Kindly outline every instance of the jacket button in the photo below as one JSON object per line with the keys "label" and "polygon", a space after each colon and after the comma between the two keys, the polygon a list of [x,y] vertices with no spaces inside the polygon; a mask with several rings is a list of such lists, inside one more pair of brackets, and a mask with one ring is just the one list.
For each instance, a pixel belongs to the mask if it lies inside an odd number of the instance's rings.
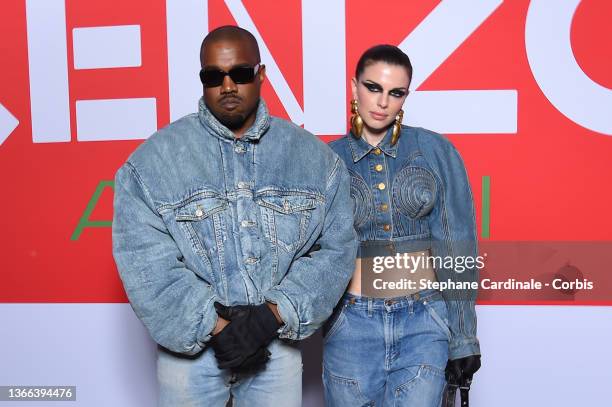
{"label": "jacket button", "polygon": [[385,184],[381,182],[381,184],[380,182],[377,186],[377,187],[379,190],[383,190],[387,187],[386,186]]}
{"label": "jacket button", "polygon": [[378,155],[382,154],[381,153],[380,147],[379,149],[378,147],[374,149],[373,152],[374,154]]}
{"label": "jacket button", "polygon": [[385,224],[383,227],[384,232],[385,231],[389,231],[391,230],[391,226],[389,224]]}
{"label": "jacket button", "polygon": [[383,170],[383,166],[381,164],[377,164],[375,167],[375,169],[377,172],[381,172]]}
{"label": "jacket button", "polygon": [[388,210],[388,205],[386,204],[381,204],[379,207],[380,211],[385,212]]}

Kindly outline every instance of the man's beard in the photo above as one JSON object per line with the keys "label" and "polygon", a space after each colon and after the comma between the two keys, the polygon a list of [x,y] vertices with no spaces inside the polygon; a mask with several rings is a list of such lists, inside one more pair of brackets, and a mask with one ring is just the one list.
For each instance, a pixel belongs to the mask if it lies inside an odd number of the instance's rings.
{"label": "man's beard", "polygon": [[239,129],[243,125],[246,120],[246,116],[242,114],[220,114],[217,118],[219,122],[229,129],[234,130]]}

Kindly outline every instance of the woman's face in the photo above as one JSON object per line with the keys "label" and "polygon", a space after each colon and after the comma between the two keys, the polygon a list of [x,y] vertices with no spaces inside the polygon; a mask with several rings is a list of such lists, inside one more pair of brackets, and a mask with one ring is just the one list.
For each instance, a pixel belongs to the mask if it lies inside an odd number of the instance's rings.
{"label": "woman's face", "polygon": [[358,111],[365,124],[364,130],[373,135],[384,133],[394,121],[406,98],[410,81],[406,69],[399,65],[394,65],[383,62],[377,62],[367,65],[360,77],[352,79],[352,88],[353,98],[358,101]]}

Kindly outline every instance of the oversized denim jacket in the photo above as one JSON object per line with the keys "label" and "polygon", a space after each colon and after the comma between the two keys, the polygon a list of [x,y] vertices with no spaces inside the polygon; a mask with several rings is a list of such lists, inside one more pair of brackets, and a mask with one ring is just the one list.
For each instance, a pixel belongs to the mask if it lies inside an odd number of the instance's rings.
{"label": "oversized denim jacket", "polygon": [[[412,243],[422,241],[431,245],[434,256],[476,256],[476,230],[472,195],[464,165],[457,151],[448,140],[436,133],[420,128],[402,126],[400,138],[394,146],[390,145],[391,129],[377,148],[373,147],[362,138],[356,139],[350,134],[329,144],[345,162],[351,176],[351,195],[355,202],[355,225],[360,241],[390,241],[394,243]],[[450,360],[480,353],[476,332],[475,292],[446,291],[442,292],[449,310],[449,328],[451,332],[449,347]],[[439,267],[435,270],[438,281],[478,281],[478,273],[475,268],[458,272],[450,268]]]}
{"label": "oversized denim jacket", "polygon": [[225,305],[275,303],[285,324],[279,330],[281,339],[300,340],[312,334],[328,317],[344,291],[353,271],[357,245],[350,194],[350,179],[345,165],[327,145],[305,130],[286,121],[269,116],[265,103],[260,99],[255,123],[239,140],[212,115],[201,98],[198,112],[180,119],[155,133],[134,152],[116,174],[113,228],[113,254],[131,306],[157,343],[174,352],[196,354],[203,349],[218,318],[212,304],[217,300]]}

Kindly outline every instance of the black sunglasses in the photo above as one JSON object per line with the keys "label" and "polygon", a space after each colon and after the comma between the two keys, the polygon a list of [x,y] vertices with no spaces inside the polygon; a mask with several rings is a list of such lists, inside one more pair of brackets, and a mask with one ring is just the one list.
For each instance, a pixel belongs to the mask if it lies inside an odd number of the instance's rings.
{"label": "black sunglasses", "polygon": [[245,84],[253,82],[256,75],[259,71],[262,65],[257,63],[254,67],[244,66],[234,67],[228,72],[218,69],[202,69],[199,74],[202,84],[206,87],[216,87],[221,85],[226,75],[229,75],[232,81],[237,84]]}

